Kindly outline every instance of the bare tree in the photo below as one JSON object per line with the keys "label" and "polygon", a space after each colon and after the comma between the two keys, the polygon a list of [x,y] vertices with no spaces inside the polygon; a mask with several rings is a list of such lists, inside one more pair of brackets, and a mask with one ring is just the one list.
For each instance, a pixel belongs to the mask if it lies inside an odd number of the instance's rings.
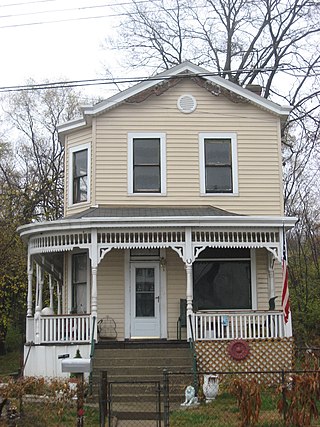
{"label": "bare tree", "polygon": [[[73,118],[78,112],[79,97],[71,88],[54,88],[41,91],[37,90],[22,91],[6,97],[3,101],[7,123],[10,128],[8,133],[12,139],[10,142],[15,149],[15,158],[16,170],[19,177],[19,183],[15,183],[23,193],[26,200],[23,204],[25,221],[33,219],[55,219],[61,217],[63,213],[63,194],[64,148],[58,140],[57,127],[59,123]],[[14,185],[8,181],[7,186]]]}

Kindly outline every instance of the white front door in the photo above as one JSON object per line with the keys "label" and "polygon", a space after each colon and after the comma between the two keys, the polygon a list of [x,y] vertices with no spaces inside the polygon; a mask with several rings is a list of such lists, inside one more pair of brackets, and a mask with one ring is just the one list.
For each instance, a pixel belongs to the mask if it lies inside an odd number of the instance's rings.
{"label": "white front door", "polygon": [[145,262],[135,262],[131,263],[131,273],[130,277],[131,289],[131,323],[130,321],[131,338],[160,338],[160,274],[159,263],[155,262]]}

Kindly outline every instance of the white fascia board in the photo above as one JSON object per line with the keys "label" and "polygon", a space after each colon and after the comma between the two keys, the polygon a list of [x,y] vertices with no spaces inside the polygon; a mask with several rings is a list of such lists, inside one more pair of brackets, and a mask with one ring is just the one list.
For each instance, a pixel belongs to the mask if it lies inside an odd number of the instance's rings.
{"label": "white fascia board", "polygon": [[86,116],[83,116],[83,117],[75,119],[72,120],[64,123],[57,126],[57,130],[59,135],[59,141],[64,144],[65,139],[65,135],[69,132],[75,129],[80,129],[88,126],[90,123]]}
{"label": "white fascia board", "polygon": [[131,218],[127,217],[89,218],[62,220],[48,222],[27,224],[18,228],[18,232],[23,240],[35,234],[50,232],[56,232],[76,230],[88,231],[92,229],[107,228],[149,228],[154,227],[158,228],[169,227],[212,227],[219,228],[226,227],[235,228],[239,227],[256,228],[266,228],[283,227],[287,230],[293,227],[298,219],[294,217],[240,216],[224,216],[214,217],[210,216],[196,217],[147,217]]}

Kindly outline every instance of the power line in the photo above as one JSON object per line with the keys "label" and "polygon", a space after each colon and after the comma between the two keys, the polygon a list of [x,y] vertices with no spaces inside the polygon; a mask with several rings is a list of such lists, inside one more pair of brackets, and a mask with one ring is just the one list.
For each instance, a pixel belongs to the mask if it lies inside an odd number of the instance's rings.
{"label": "power line", "polygon": [[[12,28],[29,26],[36,25],[50,24],[62,22],[77,21],[93,19],[108,18],[112,18],[122,16],[126,16],[128,12],[124,11],[125,12],[120,12],[106,15],[90,16],[79,17],[75,18],[55,19],[43,21],[30,22],[15,24],[1,25],[0,29],[7,28]],[[87,6],[83,6],[65,9],[55,9],[43,11],[29,12],[7,15],[0,16],[0,18],[10,18],[14,17],[35,15],[55,13],[58,12],[68,12],[85,10],[90,9],[105,8],[105,7],[109,8],[123,6],[128,6],[134,4],[131,2],[123,2],[121,3],[112,3],[103,5]],[[149,0],[141,0],[134,3],[139,4],[149,3]],[[166,10],[171,11],[176,10],[176,8],[169,8]],[[55,0],[42,0],[45,1],[57,1]],[[20,3],[25,5],[30,3]],[[133,12],[134,15],[139,12]],[[15,3],[18,5],[19,3]]]}
{"label": "power line", "polygon": [[[111,18],[123,16],[127,16],[129,12],[125,11],[106,15],[91,16],[72,18],[59,19],[43,21],[30,22],[26,23],[12,24],[4,25],[0,26],[0,29],[21,27],[26,26],[41,25],[46,24],[67,22],[106,18]],[[134,4],[131,2],[124,2],[122,3],[114,3],[107,5],[103,6],[87,6],[79,8],[42,11],[38,12],[23,13],[19,15],[14,14],[14,17],[44,13],[59,12],[76,10],[103,7],[127,6]],[[142,0],[134,2],[137,4],[149,3],[149,0]],[[171,8],[167,8],[166,11],[173,11],[177,10],[176,6]],[[155,10],[149,10],[147,13],[158,12]],[[139,14],[139,12],[130,12],[131,15]],[[0,18],[6,18],[11,16],[0,16]],[[191,5],[187,9],[193,8]],[[47,0],[50,1],[56,1],[54,0]],[[23,4],[29,4],[27,3],[20,3]],[[159,0],[153,0],[156,1],[161,1]]]}
{"label": "power line", "polygon": [[36,1],[30,1],[26,2],[14,3],[4,4],[0,5],[0,8],[4,7],[8,7],[17,6],[33,4],[40,3],[46,3],[56,1],[58,0],[38,0]]}
{"label": "power line", "polygon": [[[43,83],[37,83],[24,85],[6,86],[0,87],[0,93],[36,90],[46,90],[58,88],[67,88],[102,85],[108,85],[130,83],[137,83],[150,81],[167,80],[178,77],[187,78],[191,76],[190,74],[182,75],[166,76],[139,77],[127,78],[123,78],[119,77],[115,78],[99,78],[95,79],[73,80],[53,82]],[[247,73],[256,72],[270,72],[275,70],[275,67],[267,67],[260,69],[249,69],[225,71],[224,74],[233,74],[237,72]],[[191,74],[195,77],[208,77],[221,76],[218,72],[206,72],[204,73]],[[290,70],[302,70],[309,67],[297,67],[279,68],[278,66],[278,70],[284,72]],[[320,73],[316,73],[312,76],[319,76]]]}

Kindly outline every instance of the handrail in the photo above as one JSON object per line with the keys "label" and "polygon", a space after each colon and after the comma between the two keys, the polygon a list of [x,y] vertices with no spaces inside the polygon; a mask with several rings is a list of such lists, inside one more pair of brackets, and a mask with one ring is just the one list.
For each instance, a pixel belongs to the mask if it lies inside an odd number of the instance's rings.
{"label": "handrail", "polygon": [[[95,326],[96,318],[94,315],[92,318],[91,343],[90,350],[90,359],[92,360],[94,356],[95,346],[95,342],[94,338],[95,334]],[[89,391],[90,395],[92,395],[92,391],[93,375],[93,370],[91,370],[89,376]]]}
{"label": "handrail", "polygon": [[191,338],[189,339],[190,349],[192,353],[193,363],[192,370],[193,368],[193,380],[195,392],[196,397],[198,394],[198,384],[197,365],[197,361],[195,348],[194,343],[194,335],[192,319],[192,315],[190,313],[188,316],[190,326]]}

